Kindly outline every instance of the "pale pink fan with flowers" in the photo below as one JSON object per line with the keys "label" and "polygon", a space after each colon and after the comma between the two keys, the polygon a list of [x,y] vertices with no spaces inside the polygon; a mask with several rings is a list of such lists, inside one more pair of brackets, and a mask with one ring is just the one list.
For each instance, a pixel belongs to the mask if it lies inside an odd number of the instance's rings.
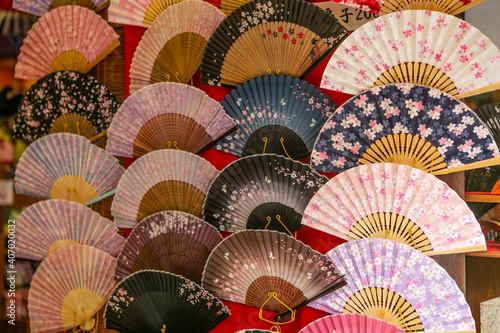
{"label": "pale pink fan with flowers", "polygon": [[332,332],[347,333],[404,333],[404,331],[396,326],[382,320],[355,313],[348,313],[344,314],[340,314],[323,317],[309,324],[298,332],[301,333],[328,333]]}

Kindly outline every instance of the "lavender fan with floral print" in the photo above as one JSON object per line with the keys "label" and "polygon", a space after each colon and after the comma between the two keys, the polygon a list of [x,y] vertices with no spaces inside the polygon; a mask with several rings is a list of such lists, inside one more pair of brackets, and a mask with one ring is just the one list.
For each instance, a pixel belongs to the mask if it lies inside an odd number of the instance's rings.
{"label": "lavender fan with floral print", "polygon": [[434,87],[457,97],[462,98],[495,90],[500,88],[500,52],[490,39],[468,23],[452,15],[426,10],[405,10],[382,16],[363,25],[345,40],[329,61],[322,78],[321,88],[352,94],[356,94],[376,86],[381,86],[393,83],[413,83]]}
{"label": "lavender fan with floral print", "polygon": [[334,314],[345,313],[359,313],[389,322],[408,332],[476,332],[475,325],[470,308],[456,283],[441,266],[424,254],[406,245],[390,240],[368,238],[345,243],[333,249],[326,254],[348,281],[348,285],[314,301],[309,306]]}
{"label": "lavender fan with floral print", "polygon": [[434,176],[412,167],[393,163],[376,163],[356,167],[343,172],[330,180],[315,194],[304,211],[303,224],[331,234],[349,241],[362,238],[381,238],[395,240],[430,255],[450,253],[459,253],[486,250],[485,240],[478,222],[464,200],[445,183]]}
{"label": "lavender fan with floral print", "polygon": [[326,122],[317,139],[311,158],[311,166],[319,171],[339,173],[360,164],[387,162],[409,165],[432,174],[442,174],[499,164],[499,150],[488,129],[467,105],[448,94],[433,88],[412,84],[397,84],[373,88],[352,98],[336,110],[335,114]]}
{"label": "lavender fan with floral print", "polygon": [[142,270],[127,277],[114,289],[109,298],[105,308],[105,327],[125,333],[182,332],[207,333],[230,316],[230,311],[219,299],[195,283],[183,277],[170,273],[151,270]]}
{"label": "lavender fan with floral print", "polygon": [[137,223],[150,215],[161,211],[174,210],[186,212],[201,218],[203,204],[211,183],[218,173],[215,167],[202,157],[185,151],[170,149],[163,149],[151,152],[138,159],[126,170],[117,187],[111,210],[115,223],[120,227],[135,227]]}
{"label": "lavender fan with floral print", "polygon": [[243,83],[230,92],[221,103],[225,110],[237,123],[237,131],[227,136],[213,147],[219,150],[239,156],[245,156],[264,153],[275,153],[295,159],[309,156],[320,129],[336,108],[334,102],[326,95],[314,86],[297,78],[281,75],[270,75],[255,78]]}
{"label": "lavender fan with floral print", "polygon": [[452,15],[456,15],[486,0],[331,0],[341,4],[362,10],[371,12],[378,15],[382,15],[403,10],[417,10],[417,9],[442,12]]}
{"label": "lavender fan with floral print", "polygon": [[14,136],[32,142],[45,135],[60,132],[66,132],[81,135],[89,139],[106,130],[109,126],[120,105],[115,96],[101,83],[88,75],[72,71],[60,71],[48,75],[37,81],[26,93],[20,105],[15,124],[13,128]]}
{"label": "lavender fan with floral print", "polygon": [[13,0],[13,8],[34,15],[38,16],[42,16],[48,11],[58,7],[70,5],[75,5],[88,8],[94,11],[98,12],[104,9],[109,5],[108,0]]}
{"label": "lavender fan with floral print", "polygon": [[213,181],[208,192],[203,208],[204,220],[213,225],[221,231],[230,232],[246,229],[263,229],[278,230],[285,233],[292,234],[301,227],[302,214],[311,197],[326,183],[327,178],[319,174],[303,163],[273,154],[260,154],[239,159],[227,166]]}

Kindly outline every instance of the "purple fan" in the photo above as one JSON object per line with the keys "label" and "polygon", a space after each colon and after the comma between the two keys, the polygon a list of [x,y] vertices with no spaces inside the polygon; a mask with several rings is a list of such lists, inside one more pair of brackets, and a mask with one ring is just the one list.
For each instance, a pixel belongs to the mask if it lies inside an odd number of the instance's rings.
{"label": "purple fan", "polygon": [[465,298],[453,279],[433,260],[417,250],[400,243],[383,239],[362,239],[342,244],[326,253],[341,273],[345,275],[348,285],[312,302],[309,306],[334,314],[343,313],[360,313],[389,322],[406,331],[452,331],[475,332],[475,323]]}

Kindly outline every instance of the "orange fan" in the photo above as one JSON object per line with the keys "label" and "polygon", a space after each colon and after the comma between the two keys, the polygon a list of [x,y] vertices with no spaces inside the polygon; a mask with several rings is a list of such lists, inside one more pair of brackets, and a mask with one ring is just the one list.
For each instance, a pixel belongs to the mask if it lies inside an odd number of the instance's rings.
{"label": "orange fan", "polygon": [[63,6],[50,11],[36,22],[24,40],[15,70],[15,77],[19,79],[37,80],[50,73],[65,70],[71,70],[86,73],[119,45],[118,36],[110,25],[94,12],[86,8],[78,6]]}

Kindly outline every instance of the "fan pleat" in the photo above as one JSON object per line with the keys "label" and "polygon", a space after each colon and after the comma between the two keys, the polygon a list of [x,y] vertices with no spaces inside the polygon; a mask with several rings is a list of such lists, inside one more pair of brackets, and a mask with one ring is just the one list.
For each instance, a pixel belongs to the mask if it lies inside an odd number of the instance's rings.
{"label": "fan pleat", "polygon": [[[135,161],[126,171],[118,184],[117,189],[111,210],[117,224],[121,227],[134,227],[137,222],[137,218],[141,202],[148,191],[160,183],[170,181],[172,181],[162,188],[172,193],[166,193],[168,197],[182,196],[187,184],[188,185],[199,191],[199,195],[207,193],[211,182],[219,172],[211,164],[201,157],[184,151],[170,150],[158,150],[147,154]],[[190,197],[179,202],[179,204],[185,205],[189,205],[196,202],[204,202],[196,197]],[[201,210],[202,206],[198,203],[192,208]],[[177,190],[176,183],[186,183]],[[162,200],[161,196],[156,198],[157,202],[161,204]]]}
{"label": "fan pleat", "polygon": [[[370,296],[364,300],[364,304],[357,302],[360,306],[367,307],[369,302],[386,309],[386,315],[394,313],[394,324],[405,330],[404,324],[399,315],[399,307],[403,306],[403,300],[409,303],[410,308],[402,308],[406,323],[411,330],[435,331],[437,326],[446,331],[461,331],[472,332],[475,327],[471,313],[463,295],[449,275],[434,261],[420,252],[400,243],[382,239],[362,239],[343,244],[330,251],[327,255],[336,265],[340,272],[345,274],[348,285],[310,304],[310,306],[335,314],[346,311],[347,302],[352,302],[352,297],[365,294]],[[390,309],[390,304],[393,291],[400,300]],[[449,309],[453,307],[454,316],[449,316],[445,309]],[[383,314],[376,310],[375,317],[382,318]],[[409,317],[410,311],[415,311],[414,315]],[[422,326],[417,325],[420,320]]]}
{"label": "fan pleat", "polygon": [[474,113],[483,121],[485,125],[489,130],[498,146],[500,140],[500,103],[489,104],[483,105],[474,110]]}
{"label": "fan pleat", "polygon": [[[114,328],[124,332],[155,332],[160,330],[164,324],[167,332],[208,332],[229,316],[229,310],[216,298],[194,283],[182,277],[169,273],[150,270],[145,270],[133,274],[121,282],[109,298],[105,314],[107,328]],[[127,299],[127,304],[120,303]]]}
{"label": "fan pleat", "polygon": [[301,333],[322,333],[331,332],[354,333],[368,333],[372,332],[389,333],[403,333],[403,330],[393,325],[382,320],[377,319],[358,314],[351,313],[349,314],[343,314],[327,316],[319,319],[309,324],[298,332]]}
{"label": "fan pleat", "polygon": [[[275,231],[259,230],[244,230],[236,233],[224,239],[212,252],[206,264],[203,276],[203,286],[221,298],[254,306],[260,307],[268,297],[267,292],[277,292],[279,298],[289,297],[285,301],[289,307],[294,308],[304,305],[302,299],[302,295],[307,302],[328,290],[342,287],[342,279],[332,264],[318,253],[291,237]],[[265,306],[274,311],[287,310],[274,301],[278,308],[272,307],[273,301]],[[299,294],[295,295],[291,294],[292,290],[286,290],[287,286],[296,287]],[[262,304],[248,303],[254,299]],[[258,280],[263,285],[258,286],[253,283]],[[252,295],[257,291],[263,294]],[[277,286],[276,281],[282,281]],[[290,285],[280,285],[284,282]]]}
{"label": "fan pleat", "polygon": [[117,234],[118,228],[110,221],[103,218],[98,214],[80,204],[64,200],[47,200],[28,207],[19,217],[17,221],[18,229],[17,241],[19,257],[34,260],[41,261],[54,249],[50,247],[59,241],[70,240],[76,243],[97,247],[113,256],[117,255],[125,239]]}
{"label": "fan pleat", "polygon": [[276,215],[280,215],[282,222],[291,233],[295,232],[300,226],[301,215],[309,200],[328,179],[316,173],[306,165],[281,156],[270,154],[262,154],[242,158],[227,166],[214,180],[210,187],[203,209],[204,219],[222,231],[231,232],[247,228],[258,229],[264,229],[267,224],[269,229],[286,232],[277,219]]}
{"label": "fan pleat", "polygon": [[89,8],[90,9],[98,11],[103,8],[106,4],[107,0],[79,0],[75,2],[74,0],[14,0],[12,6],[15,9],[34,15],[38,16],[42,16],[51,9],[67,5],[77,5]]}
{"label": "fan pleat", "polygon": [[[78,312],[86,311],[85,316],[97,312],[99,304],[95,304],[96,308],[84,308],[99,300],[94,298],[90,299],[80,292],[89,290],[103,300],[111,290],[114,284],[113,276],[116,265],[116,260],[106,253],[95,248],[82,245],[71,245],[51,253],[42,263],[34,275],[29,294],[28,306],[30,314],[31,328],[33,332],[58,332],[82,324],[74,321]],[[62,307],[65,300],[70,307],[75,307],[71,311],[70,317],[61,313]],[[75,293],[75,297],[80,297],[79,301],[86,304],[78,304],[74,303],[77,299],[66,298],[69,293]],[[69,326],[63,324],[69,322],[73,323]],[[81,318],[85,320],[90,318]]]}

